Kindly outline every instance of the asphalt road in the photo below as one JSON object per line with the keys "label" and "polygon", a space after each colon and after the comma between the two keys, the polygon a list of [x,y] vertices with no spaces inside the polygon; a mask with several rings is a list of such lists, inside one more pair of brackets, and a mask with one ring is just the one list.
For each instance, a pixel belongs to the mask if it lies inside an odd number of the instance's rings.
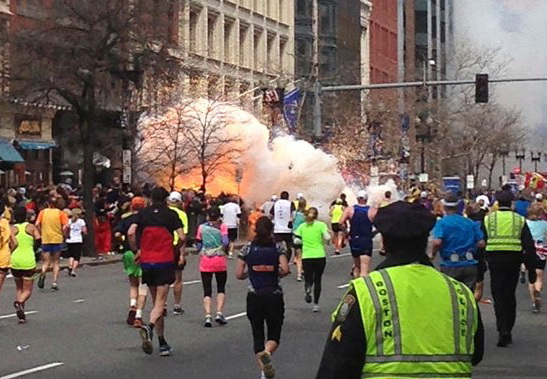
{"label": "asphalt road", "polygon": [[[183,299],[184,316],[174,316],[170,313],[166,323],[166,337],[175,350],[171,357],[147,356],[141,352],[139,333],[125,324],[128,302],[128,285],[120,264],[83,268],[76,279],[62,274],[59,293],[36,289],[27,307],[27,311],[36,312],[28,315],[28,324],[18,325],[13,309],[14,284],[8,279],[0,295],[0,379],[13,378],[25,370],[36,368],[43,369],[30,375],[37,378],[157,378],[180,377],[187,379],[258,378],[259,374],[253,357],[250,327],[244,314],[245,308],[246,282],[234,279],[234,261],[231,262],[228,282],[226,316],[234,316],[225,327],[202,328],[203,315],[201,304],[202,291],[197,268],[197,257],[191,257],[183,279],[191,284],[186,284]],[[329,316],[344,292],[340,287],[349,281],[350,256],[346,255],[329,259],[324,278],[320,314],[312,314],[310,306],[303,301],[303,285],[296,282],[294,273],[284,280],[286,316],[280,348],[274,357],[278,379],[314,378],[329,328]],[[486,357],[474,374],[474,378],[547,378],[547,315],[531,315],[524,286],[519,286],[519,310],[513,345],[505,349],[495,348],[496,336],[492,305],[481,304],[487,335]]]}

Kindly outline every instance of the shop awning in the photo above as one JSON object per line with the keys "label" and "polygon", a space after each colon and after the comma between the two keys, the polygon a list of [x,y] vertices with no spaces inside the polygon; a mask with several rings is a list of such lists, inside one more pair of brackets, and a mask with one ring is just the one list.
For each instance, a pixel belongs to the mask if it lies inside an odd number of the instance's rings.
{"label": "shop awning", "polygon": [[4,162],[15,163],[23,163],[24,161],[23,157],[20,154],[13,146],[10,141],[4,140],[0,140],[0,161]]}
{"label": "shop awning", "polygon": [[55,141],[35,140],[18,140],[19,147],[24,150],[46,150],[51,148],[56,147],[56,145]]}

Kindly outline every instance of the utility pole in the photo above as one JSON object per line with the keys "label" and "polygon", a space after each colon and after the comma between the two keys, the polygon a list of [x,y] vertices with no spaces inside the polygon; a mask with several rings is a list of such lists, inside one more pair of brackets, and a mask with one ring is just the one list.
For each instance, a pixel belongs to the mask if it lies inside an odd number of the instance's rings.
{"label": "utility pole", "polygon": [[312,36],[313,40],[312,45],[312,68],[311,79],[314,89],[314,135],[319,138],[322,134],[322,126],[321,103],[321,87],[319,81],[319,9],[318,0],[312,0]]}
{"label": "utility pole", "polygon": [[[432,59],[433,37],[432,39],[433,25],[433,14],[432,16],[433,9],[432,0],[427,0],[427,54],[426,61],[428,62]],[[431,67],[428,63],[427,68],[427,77],[426,81],[430,80],[431,76]],[[432,98],[432,92],[428,90],[428,102],[431,102]]]}

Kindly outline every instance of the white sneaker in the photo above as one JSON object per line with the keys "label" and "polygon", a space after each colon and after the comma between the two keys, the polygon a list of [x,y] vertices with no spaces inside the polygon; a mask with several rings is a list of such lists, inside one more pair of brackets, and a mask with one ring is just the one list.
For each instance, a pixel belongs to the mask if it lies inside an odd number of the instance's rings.
{"label": "white sneaker", "polygon": [[266,377],[264,373],[265,372],[262,372],[260,378],[261,379],[266,379]]}
{"label": "white sneaker", "polygon": [[320,309],[318,305],[314,305],[312,309],[313,312],[316,313],[320,312]]}

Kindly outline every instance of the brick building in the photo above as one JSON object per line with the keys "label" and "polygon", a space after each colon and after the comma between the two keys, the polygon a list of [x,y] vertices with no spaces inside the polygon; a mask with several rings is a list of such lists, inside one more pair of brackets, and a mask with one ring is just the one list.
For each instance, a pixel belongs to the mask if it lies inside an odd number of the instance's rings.
{"label": "brick building", "polygon": [[370,26],[370,79],[371,83],[381,83],[396,82],[398,77],[398,19],[397,0],[384,0],[374,2],[371,15]]}

